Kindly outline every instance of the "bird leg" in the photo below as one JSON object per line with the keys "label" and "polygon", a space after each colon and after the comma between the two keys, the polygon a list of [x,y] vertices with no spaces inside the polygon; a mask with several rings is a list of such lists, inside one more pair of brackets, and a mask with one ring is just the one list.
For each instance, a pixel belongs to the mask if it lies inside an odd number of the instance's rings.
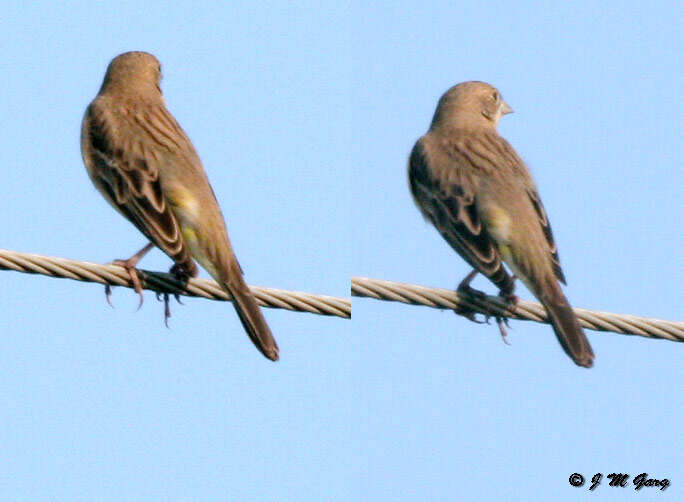
{"label": "bird leg", "polygon": [[515,307],[519,301],[518,297],[514,294],[515,286],[515,281],[517,278],[517,276],[513,274],[511,284],[509,288],[499,290],[499,295],[507,304],[511,304]]}
{"label": "bird leg", "polygon": [[[174,275],[176,279],[184,285],[186,284],[190,276],[184,269],[177,264],[174,264],[171,268],[169,272],[170,274]],[[169,300],[169,293],[163,293],[164,309],[164,323],[169,329],[168,320],[171,316]],[[183,305],[178,292],[174,292],[173,295],[179,304]],[[160,293],[157,293],[157,299],[161,301],[160,297]]]}
{"label": "bird leg", "polygon": [[[517,276],[513,275],[513,280],[510,289],[501,289],[498,296],[502,298],[506,304],[506,307],[509,311],[513,306],[513,310],[517,306],[519,299],[514,293],[515,286],[514,282]],[[507,332],[506,328],[510,328],[507,317],[496,316],[496,321],[505,344],[510,345],[507,339]]]}
{"label": "bird leg", "polygon": [[473,269],[459,284],[457,291],[465,291],[469,290],[471,293],[476,292],[481,294],[485,294],[470,287],[470,284],[477,274],[477,270]]}
{"label": "bird leg", "polygon": [[[154,246],[154,244],[150,242],[148,244],[127,260],[118,259],[113,261],[112,264],[118,265],[126,269],[133,288],[140,298],[138,307],[138,311],[143,304],[144,298],[142,290],[142,286],[140,278],[135,266]],[[105,284],[105,291],[106,299],[110,306],[113,306],[110,299],[111,291],[109,284]]]}
{"label": "bird leg", "polygon": [[[512,277],[513,281],[510,288],[500,290],[499,294],[498,296],[502,298],[506,304],[506,308],[509,310],[514,310],[519,302],[519,298],[514,294],[515,286],[514,282],[517,278],[514,274]],[[506,319],[506,323],[508,326],[507,318]]]}
{"label": "bird leg", "polygon": [[[484,314],[485,321],[480,321],[475,318],[476,312],[466,307],[459,307],[456,312],[474,322],[479,323],[485,323],[489,324],[489,319],[494,316],[504,343],[509,344],[507,340],[507,327],[510,328],[507,317],[497,315],[493,312]],[[475,289],[470,286],[470,282],[474,279],[478,272],[474,269],[462,280],[457,289],[457,292],[466,294],[481,300],[485,300],[487,295],[483,292]],[[518,299],[514,292],[514,285],[510,289],[499,291],[499,296],[507,303],[507,309],[511,303],[514,307],[517,305]],[[512,280],[515,280],[515,275]]]}
{"label": "bird leg", "polygon": [[[485,300],[486,296],[483,292],[475,289],[470,286],[470,283],[478,273],[474,268],[459,284],[456,292],[472,296],[479,299]],[[460,305],[455,311],[456,313],[465,317],[473,322],[480,324],[488,323],[489,316],[485,316],[485,321],[479,321],[476,317],[476,312],[472,309]]]}

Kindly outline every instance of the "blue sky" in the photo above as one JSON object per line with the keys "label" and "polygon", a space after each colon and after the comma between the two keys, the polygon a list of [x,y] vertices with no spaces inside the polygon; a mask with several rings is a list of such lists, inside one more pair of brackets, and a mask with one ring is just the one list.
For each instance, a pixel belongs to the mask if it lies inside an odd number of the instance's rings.
{"label": "blue sky", "polygon": [[[439,96],[453,84],[466,80],[484,80],[496,85],[516,112],[503,118],[499,129],[527,162],[534,175],[554,229],[568,283],[567,294],[574,306],[682,320],[683,236],[678,220],[684,209],[681,195],[683,168],[681,122],[684,111],[684,79],[681,6],[666,4],[576,2],[559,4],[486,2],[473,5],[355,7],[352,42],[354,66],[351,89],[354,173],[352,221],[354,228],[353,274],[440,287],[455,287],[470,270],[413,205],[407,186],[406,160],[415,140],[427,130]],[[356,444],[360,460],[357,492],[372,500],[575,500],[580,494],[567,483],[571,473],[622,472],[671,478],[668,494],[682,493],[681,441],[682,398],[681,371],[684,348],[678,344],[613,334],[587,333],[596,354],[595,367],[588,371],[576,367],[562,352],[549,326],[513,321],[507,347],[494,327],[476,325],[447,311],[355,298],[352,305],[356,349],[354,357]],[[608,501],[634,494],[632,490],[601,486],[591,495]],[[480,278],[473,285],[495,294],[496,289]],[[531,298],[520,284],[519,295]]]}
{"label": "blue sky", "polygon": [[[426,131],[439,95],[458,81],[477,79],[494,83],[517,113],[504,117],[500,129],[532,169],[552,222],[568,284],[566,292],[574,306],[681,320],[683,264],[681,119],[684,115],[683,10],[675,2],[578,2],[553,6],[537,3],[353,4],[334,7],[290,2],[247,5],[129,2],[103,7],[88,2],[36,3],[3,9],[0,111],[6,125],[0,144],[4,184],[0,188],[4,248],[102,262],[130,255],[145,243],[141,235],[105,203],[89,182],[80,158],[79,133],[83,110],[96,93],[110,58],[126,50],[148,50],[162,60],[166,103],[196,145],[223,209],[236,252],[251,284],[348,297],[351,274],[453,288],[469,270],[413,206],[406,181],[406,159],[415,140]],[[495,328],[473,324],[449,312],[354,298],[352,321],[271,309],[264,311],[281,348],[281,362],[271,365],[251,346],[230,306],[192,298],[173,308],[169,331],[162,324],[163,307],[150,292],[140,312],[133,292],[115,288],[111,310],[99,286],[6,272],[0,290],[0,459],[0,487],[17,500],[403,500],[576,499],[579,490],[568,485],[570,473],[622,472],[671,479],[668,495],[684,493],[680,427],[683,407],[680,363],[684,348],[672,342],[587,332],[597,357],[590,372],[575,367],[561,351],[549,326],[513,321],[507,347]],[[604,500],[650,496],[602,484],[591,496]],[[142,261],[143,268],[167,270],[169,260],[157,250]],[[493,287],[479,278],[474,285],[493,293]]]}

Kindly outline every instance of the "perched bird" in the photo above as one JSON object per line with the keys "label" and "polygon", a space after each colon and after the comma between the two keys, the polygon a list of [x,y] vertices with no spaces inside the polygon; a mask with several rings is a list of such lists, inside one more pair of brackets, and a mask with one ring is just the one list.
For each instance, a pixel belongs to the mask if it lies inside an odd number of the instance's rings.
{"label": "perched bird", "polygon": [[[431,221],[444,238],[474,269],[462,282],[459,288],[469,288],[469,283],[479,271],[499,288],[501,296],[513,301],[517,300],[513,294],[515,277],[520,278],[545,307],[556,335],[565,352],[580,366],[591,367],[595,355],[559,283],[565,282],[550,224],[533,180],[522,160],[508,142],[497,133],[497,125],[501,117],[513,111],[495,87],[483,82],[464,82],[451,88],[440,98],[428,132],[416,142],[409,159],[409,180],[411,193],[424,216]],[[511,277],[503,263],[516,275]]]}
{"label": "perched bird", "polygon": [[222,214],[198,155],[188,137],[167,109],[160,89],[161,65],[153,55],[143,52],[128,52],[115,57],[108,67],[99,93],[87,108],[82,124],[81,146],[83,159],[91,180],[107,201],[142,232],[152,242],[130,259],[115,262],[126,267],[137,292],[142,296],[140,282],[134,268],[138,260],[155,245],[174,261],[172,271],[182,278],[193,277],[199,273],[194,259],[212,276],[233,299],[233,304],[248,335],[263,355],[272,360],[278,360],[278,347],[254,297],[244,280],[243,273],[231,246]]}

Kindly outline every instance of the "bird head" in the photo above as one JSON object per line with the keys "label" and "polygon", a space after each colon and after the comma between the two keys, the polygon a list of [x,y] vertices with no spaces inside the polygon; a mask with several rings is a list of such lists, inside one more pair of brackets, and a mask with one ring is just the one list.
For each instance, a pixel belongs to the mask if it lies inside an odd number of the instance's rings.
{"label": "bird head", "polygon": [[502,116],[513,112],[512,108],[504,101],[499,91],[488,83],[476,81],[470,81],[455,85],[441,96],[432,123],[432,128],[443,125],[496,127]]}
{"label": "bird head", "polygon": [[155,90],[161,93],[160,85],[161,79],[161,65],[155,56],[146,52],[138,51],[130,51],[122,54],[114,58],[110,63],[107,69],[103,83],[102,89],[110,87],[124,87],[128,91],[136,91]]}

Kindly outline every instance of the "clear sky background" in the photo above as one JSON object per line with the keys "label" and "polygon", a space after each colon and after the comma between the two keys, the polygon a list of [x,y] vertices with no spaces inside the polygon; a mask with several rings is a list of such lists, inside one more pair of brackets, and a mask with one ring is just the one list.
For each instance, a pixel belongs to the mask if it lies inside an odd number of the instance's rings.
{"label": "clear sky background", "polygon": [[[405,162],[416,139],[426,132],[441,93],[463,80],[483,80],[496,85],[516,112],[503,118],[499,130],[529,164],[552,222],[568,284],[567,296],[578,307],[681,320],[684,268],[682,120],[684,116],[683,10],[680,4],[659,2],[452,2],[412,8],[402,4],[355,7],[352,19],[353,186],[354,274],[445,288],[455,287],[470,269],[422,217],[409,195]],[[614,334],[587,332],[596,354],[595,368],[587,371],[574,365],[561,349],[549,326],[512,321],[508,346],[503,343],[495,326],[476,325],[447,311],[354,298],[354,404],[357,495],[376,500],[570,500],[587,497],[568,484],[569,475],[620,472],[671,478],[667,496],[684,495],[682,374],[684,345]],[[590,495],[603,500],[634,498],[656,500],[660,495],[601,486]],[[495,294],[494,286],[480,278],[473,285]],[[532,298],[520,284],[519,295]]]}
{"label": "clear sky background", "polygon": [[[413,207],[406,180],[406,159],[415,140],[426,131],[439,96],[454,83],[478,78],[496,85],[516,113],[503,119],[500,129],[531,167],[552,222],[574,306],[682,320],[683,230],[681,121],[684,116],[683,10],[676,2],[576,2],[572,5],[512,2],[410,6],[399,3],[339,5],[277,3],[245,5],[122,2],[102,8],[90,2],[6,6],[0,18],[1,77],[0,112],[6,126],[0,138],[0,213],[5,230],[2,248],[101,262],[129,256],[145,243],[140,233],[108,206],[89,182],[80,158],[79,137],[83,109],[96,94],[110,58],[126,50],[148,50],[162,61],[166,102],[197,147],[226,217],[231,238],[250,284],[348,297],[351,274],[443,287],[455,287],[469,269]],[[568,486],[570,473],[647,473],[673,483],[663,495],[601,486],[590,496],[603,500],[673,497],[684,494],[682,369],[683,345],[588,331],[597,359],[591,371],[575,367],[560,348],[549,326],[514,321],[506,346],[494,326],[475,325],[449,312],[364,299],[353,300],[353,321],[268,309],[265,313],[281,348],[281,362],[272,365],[251,346],[230,305],[191,298],[173,308],[169,331],[162,324],[163,307],[150,292],[141,311],[131,290],[115,288],[111,310],[98,286],[3,271],[0,300],[0,489],[12,499],[37,500],[575,500],[583,490]],[[170,261],[157,250],[142,261],[143,268],[167,270]],[[474,286],[494,292],[481,278]]]}

